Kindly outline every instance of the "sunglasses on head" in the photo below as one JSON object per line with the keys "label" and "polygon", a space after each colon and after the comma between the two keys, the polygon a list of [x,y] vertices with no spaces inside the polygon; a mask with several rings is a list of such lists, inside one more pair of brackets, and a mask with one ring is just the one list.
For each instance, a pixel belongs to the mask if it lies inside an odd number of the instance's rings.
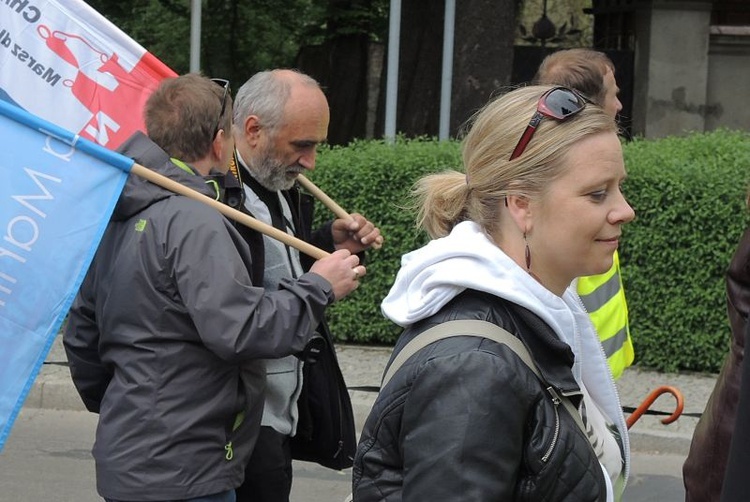
{"label": "sunglasses on head", "polygon": [[563,121],[581,111],[586,105],[586,99],[576,91],[563,87],[554,87],[543,94],[538,101],[537,109],[513,151],[509,160],[513,160],[520,156],[524,151],[532,138],[538,126],[544,117],[552,118],[559,121]]}
{"label": "sunglasses on head", "polygon": [[221,101],[221,107],[219,115],[217,121],[216,126],[213,132],[213,138],[217,135],[220,128],[222,119],[225,112],[227,101],[227,97],[230,91],[229,81],[225,79],[216,78],[212,78],[211,81],[223,88],[223,93]]}

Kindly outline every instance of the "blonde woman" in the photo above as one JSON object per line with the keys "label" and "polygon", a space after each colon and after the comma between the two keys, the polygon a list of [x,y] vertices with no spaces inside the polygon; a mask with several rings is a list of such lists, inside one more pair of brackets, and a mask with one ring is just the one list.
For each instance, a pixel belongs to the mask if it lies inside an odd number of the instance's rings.
{"label": "blonde woman", "polygon": [[448,172],[423,177],[415,186],[419,223],[434,239],[425,246],[404,256],[395,283],[382,304],[383,314],[404,328],[393,357],[427,329],[452,320],[482,320],[505,329],[531,354],[531,367],[509,346],[485,338],[461,335],[439,340],[419,350],[402,365],[382,389],[365,424],[353,466],[354,501],[396,500],[549,501],[610,501],[620,499],[629,473],[629,446],[626,427],[615,385],[594,329],[570,282],[577,277],[608,271],[624,225],[635,217],[619,188],[626,175],[616,124],[602,109],[568,88],[534,86],[514,90],[489,103],[476,117],[463,143],[464,172]]}

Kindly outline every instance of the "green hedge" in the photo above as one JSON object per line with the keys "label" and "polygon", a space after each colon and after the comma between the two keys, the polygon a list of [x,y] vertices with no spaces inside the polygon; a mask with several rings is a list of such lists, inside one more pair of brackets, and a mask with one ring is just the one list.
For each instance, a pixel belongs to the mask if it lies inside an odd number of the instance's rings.
{"label": "green hedge", "polygon": [[[415,181],[426,173],[461,167],[458,143],[416,139],[387,144],[381,141],[357,141],[346,147],[336,147],[320,152],[315,170],[309,178],[349,212],[359,212],[375,223],[380,229],[385,239],[383,247],[379,250],[368,251],[366,263],[368,273],[354,293],[329,309],[328,318],[337,339],[354,342],[381,344],[393,344],[401,330],[380,314],[380,303],[389,290],[399,268],[401,255],[426,243],[427,236],[416,230],[414,212],[404,209],[406,197]],[[331,218],[331,213],[324,208],[316,207],[316,218],[320,221]]]}
{"label": "green hedge", "polygon": [[623,278],[630,312],[631,330],[638,364],[665,370],[718,371],[729,347],[729,331],[727,319],[724,274],[741,235],[749,221],[745,198],[750,177],[750,134],[723,130],[710,133],[652,141],[639,140],[625,145],[624,154],[629,177],[624,190],[636,212],[636,220],[624,228],[621,252]]}
{"label": "green hedge", "polygon": [[[636,140],[623,145],[629,177],[623,190],[636,212],[636,221],[625,226],[620,250],[623,279],[627,296],[637,364],[666,371],[683,370],[717,372],[729,346],[729,336],[725,304],[724,273],[741,234],[750,221],[744,202],[750,178],[750,134],[722,130],[709,133],[655,140]],[[403,254],[426,243],[426,236],[415,228],[413,212],[404,208],[407,195],[413,183],[423,174],[461,167],[459,142],[427,139],[398,139],[393,145],[378,141],[357,141],[348,146],[321,150],[312,180],[347,210],[364,214],[379,226],[386,240],[382,250],[368,252],[368,274],[355,293],[329,310],[329,319],[338,341],[392,345],[400,330],[380,315],[380,302],[390,288]],[[322,205],[315,210],[319,222],[332,216]]]}

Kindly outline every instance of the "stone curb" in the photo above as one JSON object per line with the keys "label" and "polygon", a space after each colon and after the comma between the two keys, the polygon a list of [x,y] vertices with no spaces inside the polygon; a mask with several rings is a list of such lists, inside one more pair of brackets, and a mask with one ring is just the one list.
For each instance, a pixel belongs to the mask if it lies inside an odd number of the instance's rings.
{"label": "stone curb", "polygon": [[[39,378],[30,392],[25,403],[25,407],[79,411],[85,411],[83,404],[70,380]],[[648,428],[637,422],[630,431],[631,447],[633,451],[646,452],[658,452],[685,456],[688,452],[692,435],[684,432],[670,433],[663,425],[664,431],[660,431],[655,428]],[[352,403],[357,431],[361,430],[376,396],[375,392],[349,391]],[[697,421],[697,419],[685,418],[681,420]],[[640,420],[646,420],[652,417],[645,417]]]}

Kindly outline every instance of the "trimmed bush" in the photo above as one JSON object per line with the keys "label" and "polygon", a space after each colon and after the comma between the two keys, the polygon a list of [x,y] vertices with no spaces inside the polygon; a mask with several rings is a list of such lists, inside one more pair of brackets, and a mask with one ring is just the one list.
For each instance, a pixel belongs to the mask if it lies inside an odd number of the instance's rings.
{"label": "trimmed bush", "polygon": [[[623,191],[636,212],[636,221],[625,226],[620,250],[623,276],[630,314],[631,330],[638,364],[665,371],[684,370],[717,372],[730,344],[726,318],[724,273],[744,228],[750,222],[744,201],[750,178],[750,134],[721,130],[710,133],[654,140],[637,140],[624,144],[624,156],[629,175]],[[391,144],[380,141],[357,141],[347,146],[321,150],[311,179],[346,210],[363,214],[379,226],[386,240],[382,249],[368,252],[368,273],[357,292],[328,310],[332,329],[339,341],[392,345],[401,330],[381,316],[380,303],[394,280],[402,255],[424,244],[428,237],[415,227],[415,213],[405,208],[407,194],[415,181],[424,174],[451,169],[461,170],[460,143],[422,138],[409,140],[400,138]],[[330,212],[319,204],[315,216],[318,222],[331,218]]]}
{"label": "trimmed bush", "polygon": [[[393,344],[401,329],[383,317],[380,311],[380,303],[389,290],[400,266],[400,256],[427,243],[427,235],[416,229],[414,212],[404,209],[407,195],[415,181],[424,174],[449,169],[460,169],[459,143],[422,139],[399,139],[390,145],[382,141],[356,141],[345,147],[334,147],[320,152],[316,169],[310,176],[311,180],[349,212],[359,212],[375,223],[380,229],[385,239],[382,249],[368,251],[366,260],[367,274],[356,291],[344,300],[333,305],[328,311],[328,318],[336,338],[343,341],[378,344]],[[330,211],[318,204],[315,215],[318,223],[331,218]]]}
{"label": "trimmed bush", "polygon": [[668,371],[681,370],[717,372],[728,350],[730,334],[726,314],[725,272],[742,233],[749,222],[745,201],[750,174],[750,136],[746,133],[721,130],[706,134],[696,134],[653,141],[638,140],[625,145],[624,154],[629,177],[623,190],[636,211],[636,221],[624,227],[621,252],[622,272],[630,314],[631,330],[637,360],[640,365]]}

